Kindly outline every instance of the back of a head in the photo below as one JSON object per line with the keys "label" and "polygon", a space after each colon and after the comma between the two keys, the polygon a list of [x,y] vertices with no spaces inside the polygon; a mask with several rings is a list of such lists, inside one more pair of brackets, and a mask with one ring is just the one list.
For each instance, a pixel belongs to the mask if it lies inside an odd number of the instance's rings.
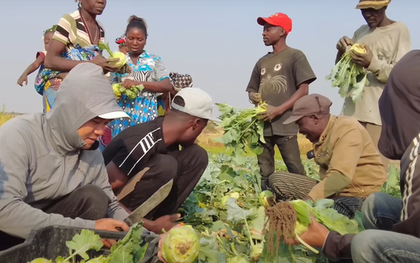
{"label": "back of a head", "polygon": [[179,111],[192,116],[204,119],[209,120],[213,119],[212,114],[213,102],[211,96],[200,88],[185,88],[180,90],[175,96],[171,104],[172,108]]}

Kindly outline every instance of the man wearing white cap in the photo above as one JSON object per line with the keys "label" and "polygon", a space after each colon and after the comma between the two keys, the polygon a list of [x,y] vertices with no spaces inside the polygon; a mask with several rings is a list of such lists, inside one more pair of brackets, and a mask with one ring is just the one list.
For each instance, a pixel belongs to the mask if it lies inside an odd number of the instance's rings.
{"label": "man wearing white cap", "polygon": [[[206,151],[194,143],[212,117],[212,111],[213,103],[211,97],[205,92],[198,88],[184,88],[177,93],[172,102],[172,109],[167,115],[146,123],[142,123],[128,128],[115,137],[104,151],[103,154],[112,188],[119,196],[121,204],[132,211],[147,201],[157,192],[166,187],[170,187],[170,192],[158,206],[152,207],[145,218],[150,219],[158,219],[155,224],[164,225],[164,229],[171,228],[180,215],[173,215],[186,199],[196,185],[208,164],[208,156]],[[129,192],[125,192],[129,185],[131,185]],[[152,224],[150,231],[155,229]]]}
{"label": "man wearing white cap", "polygon": [[60,87],[54,109],[45,114],[41,113],[20,116],[5,123],[0,129],[0,250],[6,249],[26,239],[32,230],[53,225],[69,226],[114,231],[118,228],[128,231],[128,226],[122,221],[129,215],[119,204],[109,185],[105,166],[100,152],[96,150],[98,143],[97,138],[102,135],[106,124],[114,118],[128,117],[116,103],[110,83],[103,74],[102,68],[91,63],[83,63],[72,69]]}
{"label": "man wearing white cap", "polygon": [[[356,8],[361,10],[361,14],[367,23],[356,30],[352,38],[345,36],[338,41],[337,46],[338,51],[336,61],[337,62],[348,49],[355,43],[365,44],[368,50],[365,54],[361,54],[351,51],[350,54],[354,62],[365,68],[368,72],[367,76],[369,83],[364,89],[361,99],[355,104],[351,98],[346,98],[343,108],[342,114],[346,116],[354,117],[366,128],[374,143],[375,147],[378,147],[378,142],[380,137],[382,124],[379,110],[378,101],[382,93],[391,71],[394,66],[405,54],[411,50],[411,39],[408,29],[403,22],[394,21],[388,18],[386,14],[387,7],[391,2],[391,0],[360,0]],[[382,161],[386,168],[388,167],[388,159],[382,156]]]}

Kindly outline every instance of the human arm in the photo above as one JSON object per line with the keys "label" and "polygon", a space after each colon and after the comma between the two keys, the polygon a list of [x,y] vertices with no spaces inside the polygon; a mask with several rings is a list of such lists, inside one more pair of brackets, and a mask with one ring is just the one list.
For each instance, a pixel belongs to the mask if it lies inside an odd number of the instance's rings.
{"label": "human arm", "polygon": [[261,98],[259,93],[259,87],[261,79],[260,76],[260,72],[258,64],[258,62],[257,62],[252,71],[250,79],[247,87],[246,90],[248,93],[249,100],[252,104],[256,105],[261,102]]}
{"label": "human arm", "polygon": [[33,207],[25,202],[26,198],[31,194],[28,190],[27,185],[30,181],[35,164],[33,158],[30,154],[30,139],[23,135],[20,131],[25,129],[26,124],[19,120],[15,119],[3,125],[0,130],[0,144],[1,144],[0,157],[0,230],[10,235],[23,238],[27,238],[31,230],[53,225],[71,226],[85,228],[95,228],[95,221],[78,218],[73,219],[57,214],[48,214],[39,209]]}
{"label": "human arm", "polygon": [[163,79],[159,81],[151,82],[144,82],[125,79],[122,83],[122,85],[126,88],[130,88],[133,86],[143,85],[146,90],[157,93],[169,92],[173,91],[173,88],[171,84],[169,79]]}
{"label": "human arm", "polygon": [[169,92],[173,91],[173,87],[170,81],[165,65],[160,57],[155,57],[153,71],[153,81],[149,81],[145,82],[126,79],[122,83],[124,87],[129,88],[132,86],[143,85],[145,89],[152,92],[159,93]]}
{"label": "human arm", "polygon": [[349,38],[350,37],[344,36],[343,36],[337,43],[336,47],[338,51],[337,52],[335,63],[338,63],[341,58],[344,54],[346,52],[347,48],[351,47],[354,43],[354,40]]}
{"label": "human arm", "polygon": [[401,181],[404,186],[401,190],[403,202],[401,217],[401,221],[393,226],[392,230],[399,233],[411,235],[420,238],[420,228],[418,225],[420,218],[419,202],[420,198],[420,159],[416,157],[420,154],[419,146],[420,144],[418,137],[417,135],[412,144],[412,148],[406,152],[401,160]]}
{"label": "human arm", "polygon": [[267,107],[267,111],[260,114],[260,118],[265,121],[270,121],[277,117],[282,115],[285,112],[293,108],[295,102],[302,97],[308,94],[309,90],[309,84],[316,80],[316,77],[305,55],[301,51],[295,55],[293,67],[294,77],[294,83],[296,83],[296,90],[290,98],[286,101],[280,105],[276,107]]}
{"label": "human arm", "polygon": [[297,91],[284,103],[279,106],[275,107],[270,105],[267,105],[267,109],[266,111],[259,114],[259,118],[263,121],[270,121],[278,116],[282,115],[282,114],[288,110],[293,108],[294,103],[300,98],[308,94],[309,88],[309,84],[307,83],[302,83],[299,87]]}
{"label": "human arm", "polygon": [[[354,62],[364,67],[369,71],[373,73],[377,80],[386,83],[389,77],[389,75],[395,64],[407,53],[411,50],[411,40],[409,32],[407,28],[404,26],[398,31],[396,31],[397,36],[396,43],[393,45],[394,49],[392,53],[390,54],[388,59],[385,57],[389,54],[382,54],[374,55],[367,45],[368,51],[364,54],[359,54],[355,52],[350,53]],[[379,59],[378,55],[384,55],[383,59]]]}
{"label": "human arm", "polygon": [[[322,248],[322,251],[327,257],[337,259],[351,259],[351,241],[355,235],[349,234],[343,236],[336,232],[331,232],[324,226],[316,221],[312,215],[311,217],[311,223],[308,227],[307,231],[299,236],[303,241],[309,245],[316,248]],[[288,242],[293,245],[297,245],[301,243],[296,239]]]}
{"label": "human arm", "polygon": [[[106,194],[109,197],[110,201],[108,208],[107,214],[109,218],[112,218],[117,220],[121,220],[121,221],[128,217],[128,214],[126,210],[122,207],[120,205],[114,193],[108,180],[108,174],[104,164],[103,166],[98,176],[94,181],[93,183],[99,186]],[[99,152],[97,154],[101,155]],[[102,160],[102,156],[100,156],[101,158]]]}
{"label": "human arm", "polygon": [[[348,126],[343,126],[335,131],[337,139],[333,146],[331,154],[331,159],[325,176],[321,182],[314,186],[308,195],[314,200],[326,198],[331,196],[340,192],[350,184],[352,180],[359,160],[363,150],[363,140],[359,130],[355,127],[351,128]],[[342,157],[346,155],[346,159]]]}
{"label": "human arm", "polygon": [[35,61],[29,65],[19,78],[17,82],[18,85],[22,86],[23,84],[24,81],[26,86],[27,84],[27,76],[34,72],[35,71],[43,64],[45,57],[46,56],[42,53],[38,54]]}
{"label": "human arm", "polygon": [[110,64],[113,60],[107,59],[100,55],[97,55],[93,60],[89,61],[82,61],[70,60],[65,58],[61,56],[63,52],[66,52],[66,47],[74,41],[76,40],[77,34],[77,27],[76,22],[73,17],[67,14],[62,17],[59,22],[57,26],[56,30],[50,43],[48,52],[44,63],[46,68],[56,71],[68,72],[72,69],[77,65],[81,63],[93,63],[97,65],[102,67],[106,71],[115,71],[119,69],[117,67]]}

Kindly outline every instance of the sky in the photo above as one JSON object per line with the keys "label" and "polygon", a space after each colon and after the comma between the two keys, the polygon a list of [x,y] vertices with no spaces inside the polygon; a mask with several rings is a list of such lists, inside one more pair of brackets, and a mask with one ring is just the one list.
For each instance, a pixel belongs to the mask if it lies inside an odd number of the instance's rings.
{"label": "sky", "polygon": [[[330,72],[334,64],[337,40],[345,35],[352,37],[355,30],[365,23],[359,11],[355,9],[358,0],[195,0],[157,0],[153,1],[131,0],[108,0],[107,6],[104,12],[98,19],[104,26],[106,33],[106,40],[110,43],[111,49],[116,50],[115,38],[123,35],[128,17],[133,14],[145,19],[148,24],[149,35],[146,47],[148,52],[161,56],[169,72],[188,73],[193,77],[194,85],[208,92],[215,102],[226,103],[238,107],[251,107],[245,91],[252,69],[259,58],[271,50],[262,43],[262,27],[255,22],[258,16],[266,17],[277,12],[287,13],[293,21],[293,29],[286,40],[289,46],[302,50],[307,57],[317,77],[316,81],[310,85],[310,93],[318,93],[328,97],[333,101],[332,114],[339,114],[343,103],[337,88],[333,88],[325,78]],[[0,68],[2,79],[0,102],[8,112],[30,113],[42,111],[42,97],[36,93],[33,85],[36,72],[30,75],[28,86],[21,87],[16,84],[18,78],[28,65],[33,62],[37,51],[42,51],[43,47],[42,35],[44,30],[57,23],[62,15],[75,11],[78,5],[72,0],[7,1],[7,8],[1,8],[0,21],[3,41],[0,41],[2,62]],[[398,0],[391,3],[387,12],[391,19],[404,22],[410,30],[413,50],[420,48],[420,36],[418,32],[420,0]]]}

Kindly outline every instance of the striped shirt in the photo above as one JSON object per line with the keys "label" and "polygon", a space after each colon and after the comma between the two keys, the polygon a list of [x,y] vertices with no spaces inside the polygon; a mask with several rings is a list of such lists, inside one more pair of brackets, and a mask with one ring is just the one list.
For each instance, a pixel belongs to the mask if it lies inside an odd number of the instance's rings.
{"label": "striped shirt", "polygon": [[122,171],[130,178],[145,168],[148,161],[154,154],[163,154],[167,153],[167,149],[163,140],[162,126],[163,118],[156,118],[155,120],[129,127],[123,131],[111,141],[111,143],[107,146],[103,152],[104,160],[106,165],[112,161]]}
{"label": "striped shirt", "polygon": [[[72,46],[79,44],[82,48],[93,45],[90,40],[88,32],[78,10],[70,14],[67,14],[62,17],[59,22],[55,33],[54,34],[53,39],[57,40],[67,46],[67,49]],[[105,32],[102,25],[97,21],[100,31],[100,41],[104,43]],[[95,32],[91,32],[91,34],[95,34]]]}

